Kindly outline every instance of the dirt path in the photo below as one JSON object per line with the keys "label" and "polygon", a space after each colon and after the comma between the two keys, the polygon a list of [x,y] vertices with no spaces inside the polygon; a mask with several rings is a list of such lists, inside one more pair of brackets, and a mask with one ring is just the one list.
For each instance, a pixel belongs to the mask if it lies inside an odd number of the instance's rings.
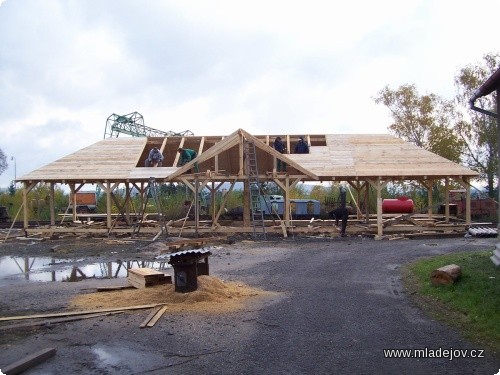
{"label": "dirt path", "polygon": [[[410,373],[414,374],[445,373],[496,373],[500,367],[500,358],[486,350],[484,358],[441,358],[395,359],[384,358],[384,349],[482,349],[462,339],[455,330],[429,318],[413,304],[403,290],[400,273],[401,265],[416,258],[457,251],[493,249],[497,239],[455,239],[396,241],[377,241],[361,238],[329,239],[302,238],[293,240],[255,243],[243,241],[213,248],[210,260],[210,274],[219,279],[270,293],[250,296],[238,308],[224,312],[183,309],[168,312],[151,328],[138,328],[150,311],[133,311],[116,315],[33,328],[3,329],[0,341],[0,368],[30,353],[49,347],[57,347],[56,356],[39,365],[30,373],[141,374],[197,374],[204,373],[235,374],[253,374]],[[125,284],[123,279],[90,279],[76,283],[52,282],[17,282],[0,286],[1,316],[27,314],[37,312],[58,312],[70,307],[75,297],[93,293],[96,287]],[[81,257],[85,255],[86,260],[108,261],[155,256],[155,249],[136,243],[105,243],[101,240],[71,242],[0,244],[0,255],[28,255],[46,256],[59,252],[58,256],[67,256],[69,261],[82,262]]]}

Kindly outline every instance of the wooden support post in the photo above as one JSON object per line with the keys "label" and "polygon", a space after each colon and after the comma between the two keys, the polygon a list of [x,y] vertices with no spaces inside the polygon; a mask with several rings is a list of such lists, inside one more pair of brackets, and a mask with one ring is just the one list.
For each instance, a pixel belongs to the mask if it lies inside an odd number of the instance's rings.
{"label": "wooden support post", "polygon": [[67,185],[69,185],[71,196],[71,201],[70,205],[72,208],[72,220],[74,223],[77,219],[76,212],[76,190],[74,182]]}
{"label": "wooden support post", "polygon": [[125,183],[125,216],[127,224],[130,225],[131,222],[130,217],[131,196],[131,191],[129,183]]}
{"label": "wooden support post", "polygon": [[382,189],[380,184],[381,183],[377,184],[377,233],[379,237],[382,237],[383,233],[382,218],[382,202],[381,191]]}
{"label": "wooden support post", "polygon": [[50,224],[51,226],[55,226],[55,196],[54,185],[55,185],[52,181],[49,185],[49,195],[50,215]]}
{"label": "wooden support post", "polygon": [[195,236],[196,238],[200,236],[198,234],[199,224],[199,189],[198,191],[199,186],[198,182],[198,178],[195,178],[195,200],[194,198],[195,206]]}
{"label": "wooden support post", "polygon": [[112,225],[111,208],[111,184],[112,183],[108,182],[106,184],[106,207],[107,221],[106,219],[107,225],[107,229],[111,229]]}
{"label": "wooden support post", "polygon": [[382,201],[381,192],[383,188],[387,185],[387,182],[383,182],[379,177],[377,180],[373,181],[368,181],[371,185],[375,187],[377,192],[377,233],[379,239],[383,236],[383,231],[382,210]]}
{"label": "wooden support post", "polygon": [[27,215],[28,215],[27,204],[27,188],[28,184],[29,183],[25,182],[23,184],[23,190],[22,195],[23,199],[23,203],[22,207],[24,207],[23,210],[23,225],[24,229],[27,229],[29,225],[29,221]]}
{"label": "wooden support post", "polygon": [[428,214],[429,218],[432,218],[433,214],[433,180],[429,180],[428,183],[427,190],[428,188]]}
{"label": "wooden support post", "polygon": [[243,192],[243,227],[250,227],[251,223],[250,212],[250,185],[248,179],[245,179],[243,182],[244,191]]}
{"label": "wooden support post", "polygon": [[470,178],[465,178],[466,196],[466,224],[469,225],[471,224],[471,195],[470,182]]}
{"label": "wooden support post", "polygon": [[245,139],[240,133],[239,137],[240,141],[239,142],[239,167],[238,176],[242,177],[244,176],[248,177],[248,172],[247,170],[245,174],[245,170],[244,149],[244,145]]}
{"label": "wooden support post", "polygon": [[290,197],[290,182],[288,174],[285,179],[285,185],[284,194],[285,198],[284,215],[284,221],[286,226],[291,226],[291,220],[290,222],[291,217],[290,212],[291,212]]}
{"label": "wooden support post", "polygon": [[211,210],[212,222],[214,221],[216,212],[216,193],[215,182],[213,181],[212,180],[211,185],[212,185],[210,189],[211,197],[211,203],[212,205]]}
{"label": "wooden support post", "polygon": [[450,206],[449,195],[449,179],[447,176],[445,179],[445,198],[444,202],[445,206],[445,222],[448,223],[449,223],[450,219],[450,209],[449,204]]}
{"label": "wooden support post", "polygon": [[369,224],[369,194],[370,184],[365,182],[365,195],[364,199],[365,209],[365,223],[368,224]]}
{"label": "wooden support post", "polygon": [[466,192],[466,196],[465,215],[465,219],[466,225],[470,225],[471,223],[471,202],[470,183],[470,179],[469,177],[465,177],[460,180],[457,181],[465,188]]}

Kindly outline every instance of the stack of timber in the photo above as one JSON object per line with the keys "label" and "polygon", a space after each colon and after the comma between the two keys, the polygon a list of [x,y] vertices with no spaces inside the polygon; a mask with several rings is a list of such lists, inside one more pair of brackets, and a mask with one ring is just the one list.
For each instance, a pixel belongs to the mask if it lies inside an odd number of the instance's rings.
{"label": "stack of timber", "polygon": [[227,241],[227,236],[221,236],[217,237],[212,237],[200,238],[190,239],[184,238],[170,241],[166,242],[166,246],[168,246],[168,251],[161,251],[162,254],[168,252],[176,251],[182,248],[189,247],[198,248],[202,246],[206,246],[209,243]]}
{"label": "stack of timber", "polygon": [[162,272],[148,268],[135,268],[128,270],[128,282],[134,287],[139,289],[158,285],[172,283],[172,279],[170,275],[166,275]]}

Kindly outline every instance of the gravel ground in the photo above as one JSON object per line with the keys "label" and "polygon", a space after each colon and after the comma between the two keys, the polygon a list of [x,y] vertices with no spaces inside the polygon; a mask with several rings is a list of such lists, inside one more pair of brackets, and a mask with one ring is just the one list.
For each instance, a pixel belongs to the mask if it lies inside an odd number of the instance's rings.
{"label": "gravel ground", "polygon": [[[486,349],[482,358],[385,358],[383,349],[485,349],[463,339],[456,330],[426,316],[412,301],[404,291],[401,280],[401,265],[418,258],[451,252],[493,250],[497,239],[463,238],[394,241],[377,241],[362,237],[326,239],[304,237],[263,242],[240,241],[211,248],[213,255],[209,258],[211,275],[277,293],[264,298],[252,299],[239,311],[215,315],[188,311],[172,314],[166,313],[152,328],[140,329],[139,326],[148,314],[149,310],[131,311],[116,315],[36,327],[5,328],[10,322],[0,324],[0,369],[34,352],[50,347],[58,349],[56,355],[30,370],[25,374],[201,374],[330,374],[334,373],[361,374],[420,374],[441,373],[496,374],[500,368],[500,356]],[[57,257],[77,266],[91,262],[110,262],[118,260],[154,259],[161,249],[161,243],[107,241],[100,239],[67,239],[42,242],[19,241],[0,244],[0,256]],[[1,278],[2,266],[0,261],[0,316],[8,316],[65,311],[72,296],[93,291],[97,286],[126,285],[126,279],[89,279],[78,282],[40,282]]]}

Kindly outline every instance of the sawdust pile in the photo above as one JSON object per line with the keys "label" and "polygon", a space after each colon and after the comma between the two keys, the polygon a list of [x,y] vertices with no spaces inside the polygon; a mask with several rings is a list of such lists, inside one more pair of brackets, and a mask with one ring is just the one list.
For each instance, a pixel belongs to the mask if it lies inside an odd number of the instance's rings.
{"label": "sawdust pile", "polygon": [[236,311],[242,309],[249,300],[277,295],[275,293],[253,288],[241,283],[223,281],[215,277],[203,275],[198,277],[198,290],[187,293],[175,293],[173,284],[167,284],[141,289],[128,289],[116,291],[90,293],[76,296],[71,302],[71,308],[88,310],[92,309],[115,308],[160,303],[167,303],[169,312],[184,312],[188,311],[210,313],[219,313]]}

